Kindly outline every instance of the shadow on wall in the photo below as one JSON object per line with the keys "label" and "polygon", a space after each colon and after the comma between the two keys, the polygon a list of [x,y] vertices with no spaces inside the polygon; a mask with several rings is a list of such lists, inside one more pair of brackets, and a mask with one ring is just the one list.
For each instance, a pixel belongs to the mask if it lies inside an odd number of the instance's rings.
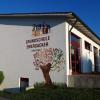
{"label": "shadow on wall", "polygon": [[69,85],[67,86],[71,87],[82,88],[100,88],[100,75],[99,75],[86,74],[82,75],[71,75],[67,76],[69,77],[69,81],[68,79],[69,82]]}
{"label": "shadow on wall", "polygon": [[[53,27],[57,25],[61,24],[65,21],[64,20],[62,17],[62,21],[60,17],[56,18],[56,20],[52,17],[53,18],[49,17],[51,18],[47,17],[33,17],[35,18],[31,17],[2,17],[4,18],[0,18],[0,24],[5,25],[11,25],[24,26],[33,26],[35,24],[43,24],[44,23],[49,24],[47,23],[51,24],[51,27]],[[55,22],[55,23],[54,24],[54,22]]]}
{"label": "shadow on wall", "polygon": [[4,91],[10,93],[17,93],[21,92],[19,87],[14,87],[16,88],[7,88],[2,91]]}
{"label": "shadow on wall", "polygon": [[[96,63],[97,64],[93,64],[92,60],[90,59],[91,57],[90,58],[88,57],[89,58],[85,57],[82,58],[84,63],[82,65],[82,72],[84,73],[88,73],[95,72],[100,73],[100,56],[98,56],[97,59],[98,59]],[[94,58],[93,57],[93,59],[94,59]]]}
{"label": "shadow on wall", "polygon": [[99,53],[98,60],[98,72],[100,72],[100,55]]}
{"label": "shadow on wall", "polygon": [[16,87],[12,88],[6,88],[2,90],[9,93],[17,93],[21,92],[26,91],[26,88],[22,87]]}
{"label": "shadow on wall", "polygon": [[88,70],[91,71],[92,71],[92,64],[93,66],[91,59],[88,59],[87,63],[88,65]]}
{"label": "shadow on wall", "polygon": [[82,73],[91,73],[92,72],[93,64],[90,58],[83,57],[82,60],[83,60],[82,63],[83,61],[82,66],[82,71],[81,69]]}

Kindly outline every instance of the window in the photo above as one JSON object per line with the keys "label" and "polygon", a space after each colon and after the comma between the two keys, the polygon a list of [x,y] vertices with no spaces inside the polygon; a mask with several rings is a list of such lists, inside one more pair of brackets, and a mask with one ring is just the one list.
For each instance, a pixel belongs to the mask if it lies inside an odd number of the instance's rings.
{"label": "window", "polygon": [[92,51],[90,50],[92,50],[91,45],[91,44],[86,41],[85,42],[85,49]]}

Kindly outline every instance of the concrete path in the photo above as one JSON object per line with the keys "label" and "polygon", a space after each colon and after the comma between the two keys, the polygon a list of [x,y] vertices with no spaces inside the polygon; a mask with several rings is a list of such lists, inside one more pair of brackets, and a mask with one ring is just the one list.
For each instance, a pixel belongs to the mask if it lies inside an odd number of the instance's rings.
{"label": "concrete path", "polygon": [[3,97],[0,97],[0,100],[11,100]]}

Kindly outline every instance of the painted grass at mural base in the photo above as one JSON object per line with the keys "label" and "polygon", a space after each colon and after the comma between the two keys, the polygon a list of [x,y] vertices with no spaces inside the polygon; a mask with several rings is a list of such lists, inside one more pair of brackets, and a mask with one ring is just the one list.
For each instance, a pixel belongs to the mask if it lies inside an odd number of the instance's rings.
{"label": "painted grass at mural base", "polygon": [[[44,89],[42,84],[39,85],[39,84],[35,87],[36,88],[25,92],[23,92],[19,94],[14,94],[16,95],[12,96],[12,100],[100,100],[100,89],[83,89],[69,88],[65,87],[65,85],[56,86],[56,88],[45,88],[44,86]],[[36,87],[38,86],[40,87]]]}

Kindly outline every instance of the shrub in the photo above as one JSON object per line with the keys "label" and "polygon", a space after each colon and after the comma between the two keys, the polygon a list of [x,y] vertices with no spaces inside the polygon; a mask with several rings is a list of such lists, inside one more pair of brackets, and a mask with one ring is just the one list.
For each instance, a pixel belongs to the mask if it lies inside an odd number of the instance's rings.
{"label": "shrub", "polygon": [[50,89],[50,88],[53,89],[63,89],[67,88],[66,84],[64,83],[52,83],[54,84],[50,86],[46,86],[44,82],[40,82],[42,83],[36,83],[34,84],[34,88],[37,89],[45,88]]}
{"label": "shrub", "polygon": [[4,75],[2,71],[0,71],[0,83],[1,85],[4,79]]}
{"label": "shrub", "polygon": [[61,89],[61,86],[59,89],[59,85],[56,89],[50,89],[44,88],[38,89],[40,88],[36,89],[33,89],[28,91],[13,95],[11,100],[100,100],[100,89],[87,89],[71,88],[65,88]]}
{"label": "shrub", "polygon": [[43,88],[45,84],[44,82],[38,83],[38,82],[34,84],[34,87],[35,89],[39,88]]}
{"label": "shrub", "polygon": [[57,87],[55,88],[59,88],[63,89],[67,88],[67,85],[64,83],[55,83],[53,84]]}

